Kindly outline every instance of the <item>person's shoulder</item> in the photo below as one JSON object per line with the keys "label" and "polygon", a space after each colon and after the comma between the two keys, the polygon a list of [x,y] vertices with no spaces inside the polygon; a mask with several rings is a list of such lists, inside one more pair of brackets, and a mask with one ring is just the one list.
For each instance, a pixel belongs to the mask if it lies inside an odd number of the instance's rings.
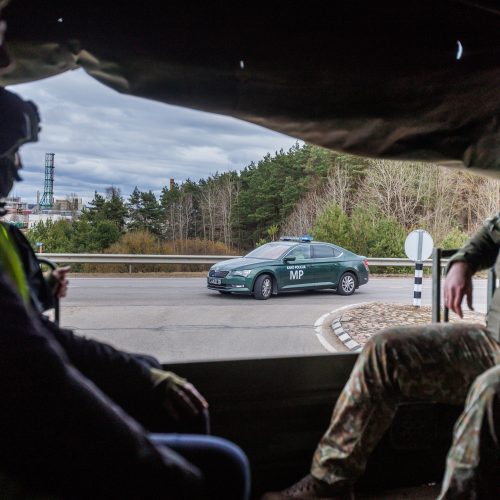
{"label": "person's shoulder", "polygon": [[1,223],[6,230],[7,230],[9,234],[17,238],[20,237],[18,236],[24,237],[23,233],[22,232],[16,225],[8,223],[9,222],[2,221]]}
{"label": "person's shoulder", "polygon": [[497,248],[500,247],[500,212],[495,215],[489,218],[485,221],[484,228],[486,229],[486,233],[489,239],[495,244],[496,244]]}
{"label": "person's shoulder", "polygon": [[495,230],[500,230],[500,212],[497,213],[497,214],[485,220],[485,225],[490,231]]}
{"label": "person's shoulder", "polygon": [[2,222],[3,226],[8,230],[9,235],[16,243],[18,247],[27,248],[31,249],[31,246],[28,241],[25,235],[18,227],[13,224]]}

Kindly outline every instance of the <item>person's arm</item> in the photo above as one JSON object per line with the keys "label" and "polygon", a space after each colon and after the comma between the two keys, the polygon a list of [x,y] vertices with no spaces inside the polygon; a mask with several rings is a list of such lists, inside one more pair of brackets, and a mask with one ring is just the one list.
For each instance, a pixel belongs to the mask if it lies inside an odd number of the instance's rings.
{"label": "person's arm", "polygon": [[479,270],[486,269],[494,265],[497,258],[500,242],[500,213],[494,217],[487,220],[483,226],[450,260],[444,285],[444,295],[445,305],[462,318],[463,314],[461,306],[462,301],[465,295],[469,309],[473,310],[472,291],[472,275]]}
{"label": "person's arm", "polygon": [[76,335],[71,331],[59,327],[45,318],[41,318],[47,328],[64,350],[72,363],[110,397],[145,425],[145,420],[149,420],[149,414],[155,413],[154,422],[161,422],[161,414],[167,420],[178,421],[185,418],[190,419],[198,417],[202,411],[208,408],[208,404],[191,383],[171,372],[162,370],[160,364],[154,358],[150,361],[146,358],[116,349],[108,344]]}
{"label": "person's arm", "polygon": [[71,330],[59,327],[45,317],[39,317],[46,329],[51,332],[52,336],[62,348],[71,362],[82,373],[91,380],[110,397],[124,408],[130,411],[131,407],[143,404],[149,404],[152,396],[153,385],[151,379],[149,365],[133,355],[117,349],[105,343],[77,335]]}
{"label": "person's arm", "polygon": [[492,267],[495,263],[498,253],[500,242],[500,213],[495,216],[486,220],[483,225],[474,235],[450,260],[449,266],[456,262],[465,262],[468,266],[471,273],[474,274],[478,271]]}
{"label": "person's arm", "polygon": [[463,261],[455,261],[449,268],[444,285],[444,298],[445,304],[449,309],[457,314],[461,318],[463,318],[463,313],[461,305],[465,295],[469,310],[473,310],[473,299],[472,274],[471,269],[468,263]]}
{"label": "person's arm", "polygon": [[155,446],[147,437],[144,430],[73,366],[36,317],[30,316],[18,295],[9,285],[4,276],[0,275],[0,312],[2,316],[0,331],[0,393],[2,400],[2,410],[0,414],[0,468],[30,483],[71,498],[121,498],[126,499],[145,498],[202,498],[203,479],[200,471],[171,450]]}

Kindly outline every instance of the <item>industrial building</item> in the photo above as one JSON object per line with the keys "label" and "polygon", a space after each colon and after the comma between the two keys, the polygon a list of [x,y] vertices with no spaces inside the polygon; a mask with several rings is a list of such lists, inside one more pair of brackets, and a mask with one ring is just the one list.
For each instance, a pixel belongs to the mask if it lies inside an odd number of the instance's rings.
{"label": "industrial building", "polygon": [[45,222],[49,220],[55,221],[63,219],[71,220],[79,216],[83,207],[83,203],[82,198],[78,198],[73,196],[69,196],[64,199],[54,199],[53,191],[54,183],[54,153],[46,153],[45,158],[45,170],[44,189],[42,197],[37,191],[37,204],[30,204],[25,202],[19,197],[11,197],[7,198],[5,207],[8,213],[2,218],[7,222],[14,224],[22,229],[28,229],[40,222]]}

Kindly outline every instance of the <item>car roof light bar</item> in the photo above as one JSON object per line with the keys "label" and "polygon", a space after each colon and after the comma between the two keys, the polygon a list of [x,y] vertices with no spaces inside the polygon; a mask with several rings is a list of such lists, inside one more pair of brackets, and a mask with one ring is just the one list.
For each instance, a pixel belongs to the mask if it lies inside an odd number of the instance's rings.
{"label": "car roof light bar", "polygon": [[312,237],[308,235],[304,235],[299,237],[285,236],[280,238],[281,241],[292,241],[305,242],[309,242],[313,241],[313,237]]}

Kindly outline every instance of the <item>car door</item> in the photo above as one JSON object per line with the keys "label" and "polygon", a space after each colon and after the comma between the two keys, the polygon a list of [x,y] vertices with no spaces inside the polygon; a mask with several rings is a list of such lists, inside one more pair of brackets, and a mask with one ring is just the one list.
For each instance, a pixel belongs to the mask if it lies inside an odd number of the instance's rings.
{"label": "car door", "polygon": [[314,268],[314,279],[315,285],[319,287],[334,286],[338,283],[339,278],[342,273],[342,264],[340,261],[341,252],[332,245],[324,244],[316,244],[311,246],[313,266]]}
{"label": "car door", "polygon": [[310,286],[314,283],[314,273],[311,256],[310,244],[299,244],[291,249],[283,258],[295,259],[290,261],[285,262],[280,267],[278,279],[278,285],[280,289],[295,289],[306,288]]}

